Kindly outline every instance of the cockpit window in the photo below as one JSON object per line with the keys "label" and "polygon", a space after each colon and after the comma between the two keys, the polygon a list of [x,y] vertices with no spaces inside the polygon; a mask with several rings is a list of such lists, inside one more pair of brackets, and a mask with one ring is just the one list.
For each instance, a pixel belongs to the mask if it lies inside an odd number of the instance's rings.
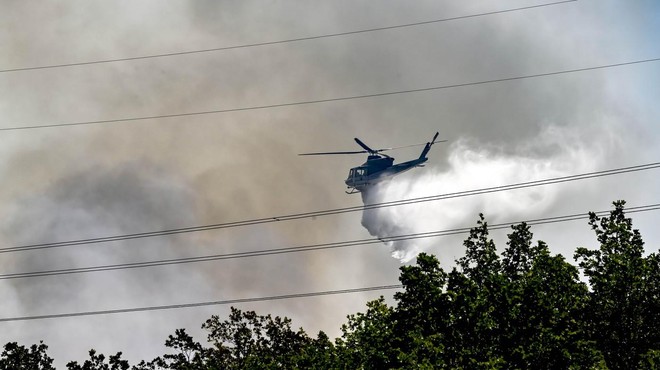
{"label": "cockpit window", "polygon": [[353,178],[366,176],[368,175],[367,170],[366,168],[354,168],[349,171],[349,173],[348,178],[351,179]]}

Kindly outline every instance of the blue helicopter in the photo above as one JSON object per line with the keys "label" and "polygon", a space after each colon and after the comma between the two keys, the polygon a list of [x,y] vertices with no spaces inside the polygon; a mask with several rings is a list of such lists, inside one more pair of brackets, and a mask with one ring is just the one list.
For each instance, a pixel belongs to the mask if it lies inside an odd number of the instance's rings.
{"label": "blue helicopter", "polygon": [[[324,152],[308,153],[298,154],[303,156],[314,155],[332,155],[355,154],[369,154],[366,162],[359,166],[350,169],[348,177],[345,182],[349,190],[346,194],[352,194],[361,192],[365,190],[370,186],[416,167],[423,167],[423,164],[428,160],[427,155],[432,145],[438,142],[445,142],[448,140],[435,141],[440,133],[436,132],[432,140],[424,144],[416,144],[400,147],[376,149],[372,149],[359,139],[353,138],[364,150],[358,151]],[[425,145],[419,157],[419,158],[404,162],[394,164],[394,158],[381,153],[385,151],[421,145]]]}

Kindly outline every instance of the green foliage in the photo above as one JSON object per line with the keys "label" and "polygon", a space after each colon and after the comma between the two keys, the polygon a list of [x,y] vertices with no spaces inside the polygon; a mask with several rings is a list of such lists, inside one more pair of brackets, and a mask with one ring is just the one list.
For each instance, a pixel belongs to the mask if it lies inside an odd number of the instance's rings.
{"label": "green foliage", "polygon": [[367,303],[367,312],[348,316],[348,323],[342,326],[343,335],[336,343],[338,354],[346,368],[380,369],[393,367],[396,362],[396,351],[392,344],[393,334],[392,309],[384,303],[384,297]]}
{"label": "green foliage", "polygon": [[596,235],[601,247],[597,251],[579,247],[574,256],[591,284],[590,300],[587,310],[587,322],[589,335],[596,341],[609,367],[613,369],[627,369],[635,367],[649,350],[660,349],[660,323],[658,319],[658,264],[656,255],[643,257],[644,244],[638,230],[632,229],[632,221],[624,215],[624,201],[618,201],[608,217],[599,218],[594,213],[590,213],[590,224]]}
{"label": "green foliage", "polygon": [[222,355],[227,352],[217,351],[204,347],[185,332],[185,329],[177,329],[174,336],[170,335],[165,343],[166,346],[175,350],[175,354],[166,354],[162,357],[157,358],[149,363],[140,363],[137,368],[140,369],[151,369],[155,368],[185,370],[210,369],[220,368],[224,364]]}
{"label": "green foliage", "polygon": [[[208,348],[197,342],[181,328],[164,343],[173,351],[149,362],[141,361],[131,370],[180,369],[184,370],[301,368],[320,369],[374,369],[397,368],[433,369],[660,369],[660,256],[657,252],[644,257],[643,241],[638,231],[632,228],[632,221],[624,216],[624,202],[616,202],[610,216],[600,218],[592,213],[589,221],[600,245],[598,250],[577,249],[575,257],[589,284],[580,281],[578,268],[559,255],[553,255],[542,240],[534,244],[529,225],[513,225],[500,259],[482,214],[464,244],[466,251],[450,272],[443,271],[436,257],[421,253],[414,265],[401,267],[400,280],[404,289],[394,295],[394,305],[388,305],[383,297],[367,303],[365,312],[349,315],[341,329],[343,334],[333,342],[321,331],[314,340],[301,329],[293,331],[290,319],[258,314],[233,308],[225,321],[214,315],[202,325],[208,332]],[[0,369],[53,369],[44,343],[27,348],[8,342],[0,359]],[[91,350],[89,359],[82,364],[73,361],[66,366],[70,370],[128,370],[129,366],[119,353],[108,358]]]}
{"label": "green foliage", "polygon": [[321,331],[316,338],[306,345],[302,347],[298,357],[295,362],[298,368],[325,369],[339,368],[342,363],[339,359],[335,347],[326,334]]}
{"label": "green foliage", "polygon": [[489,282],[489,278],[495,273],[500,271],[501,266],[494,242],[489,237],[488,227],[483,214],[480,214],[477,223],[477,227],[471,229],[469,237],[463,243],[466,249],[465,256],[456,261],[458,265],[466,276],[480,287]]}
{"label": "green foliage", "polygon": [[642,369],[655,370],[660,369],[660,350],[650,350],[642,356],[639,363],[637,368]]}
{"label": "green foliage", "polygon": [[515,281],[523,277],[530,272],[535,258],[541,253],[548,253],[548,249],[546,244],[540,241],[537,247],[532,246],[533,236],[528,225],[524,222],[520,224],[512,226],[513,232],[508,235],[507,247],[502,254],[503,258],[502,263],[502,271],[505,277],[510,281]]}
{"label": "green foliage", "polygon": [[67,369],[70,370],[128,370],[130,366],[127,360],[121,360],[121,352],[119,352],[115,355],[110,356],[108,364],[105,361],[105,356],[102,354],[97,354],[95,350],[91,349],[89,352],[90,359],[87,360],[81,365],[74,361],[67,364]]}
{"label": "green foliage", "polygon": [[0,370],[50,370],[54,369],[52,366],[53,359],[49,357],[46,353],[48,346],[41,342],[38,345],[34,344],[31,347],[27,348],[15,342],[10,342],[4,345],[4,349],[0,357]]}
{"label": "green foliage", "polygon": [[455,269],[450,273],[447,291],[451,298],[451,319],[449,327],[450,339],[448,343],[448,352],[452,353],[450,367],[473,368],[499,368],[502,361],[501,348],[498,343],[498,337],[501,330],[500,318],[505,305],[502,293],[504,286],[504,279],[500,272],[502,267],[494,242],[489,237],[488,225],[481,213],[477,222],[477,227],[471,229],[469,236],[463,243],[466,248],[465,256],[456,261],[461,270]]}
{"label": "green foliage", "polygon": [[394,298],[398,303],[393,312],[395,341],[401,363],[407,367],[436,368],[444,366],[444,337],[447,330],[449,318],[448,314],[449,296],[444,293],[448,277],[440,266],[436,257],[422,253],[417,258],[417,266],[402,266],[400,280],[404,288],[403,292],[395,293]]}
{"label": "green foliage", "polygon": [[222,365],[227,368],[293,368],[301,361],[300,354],[304,348],[314,343],[302,329],[294,332],[291,328],[291,319],[285,318],[258,315],[253,311],[242,311],[233,307],[228,320],[222,321],[215,315],[202,326],[209,331],[208,341],[215,346],[215,351],[221,355]]}
{"label": "green foliage", "polygon": [[448,298],[444,292],[447,280],[447,275],[440,267],[436,257],[422,253],[417,258],[417,266],[403,266],[401,270],[400,281],[405,289],[401,292],[395,293],[394,297],[398,302],[395,316],[406,327],[398,328],[406,332],[413,331],[425,335],[440,333],[445,330],[446,322],[446,310],[448,303]]}

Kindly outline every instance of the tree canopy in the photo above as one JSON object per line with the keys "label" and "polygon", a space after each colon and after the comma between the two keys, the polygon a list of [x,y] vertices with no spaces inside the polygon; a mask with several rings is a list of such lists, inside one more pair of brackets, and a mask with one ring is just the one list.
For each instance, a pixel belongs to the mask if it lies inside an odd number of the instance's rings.
{"label": "tree canopy", "polygon": [[[596,251],[578,247],[574,256],[577,266],[570,263],[561,255],[553,255],[543,241],[534,242],[530,227],[524,223],[513,226],[500,257],[494,242],[489,236],[488,224],[482,214],[464,242],[466,252],[449,272],[442,269],[437,258],[428,254],[420,253],[415,264],[401,267],[400,279],[403,289],[394,295],[395,305],[389,306],[383,297],[367,303],[365,312],[349,315],[341,328],[342,335],[333,341],[323,331],[312,337],[302,329],[294,330],[289,319],[232,308],[228,319],[213,316],[201,326],[208,334],[206,345],[198,342],[180,328],[164,342],[173,352],[147,362],[143,361],[131,367],[118,353],[107,358],[90,349],[89,359],[80,364],[74,361],[67,364],[68,370],[243,369],[318,368],[327,369],[441,368],[460,369],[605,369],[660,368],[660,257],[657,252],[645,255],[642,237],[625,215],[623,201],[617,201],[608,218],[590,213],[589,222],[600,246]],[[27,348],[16,343],[7,343],[0,357],[0,369],[52,369],[52,359],[46,354],[47,346],[42,343]],[[580,268],[586,281],[580,279]]]}

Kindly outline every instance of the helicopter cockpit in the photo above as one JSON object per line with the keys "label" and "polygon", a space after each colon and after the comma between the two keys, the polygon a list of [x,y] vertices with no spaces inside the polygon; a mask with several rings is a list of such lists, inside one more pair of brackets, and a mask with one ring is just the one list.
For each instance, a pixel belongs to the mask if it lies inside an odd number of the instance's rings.
{"label": "helicopter cockpit", "polygon": [[368,175],[367,169],[365,168],[358,167],[356,168],[352,168],[349,172],[348,179],[350,180],[358,178],[361,178]]}

